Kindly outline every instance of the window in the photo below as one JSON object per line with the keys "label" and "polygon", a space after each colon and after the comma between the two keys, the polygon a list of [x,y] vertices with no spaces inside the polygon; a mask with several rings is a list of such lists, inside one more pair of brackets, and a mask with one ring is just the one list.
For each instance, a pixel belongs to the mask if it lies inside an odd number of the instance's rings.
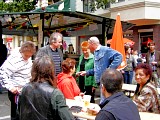
{"label": "window", "polygon": [[90,0],[83,0],[83,12],[91,12],[90,4]]}
{"label": "window", "polygon": [[118,0],[118,2],[124,2],[126,0]]}

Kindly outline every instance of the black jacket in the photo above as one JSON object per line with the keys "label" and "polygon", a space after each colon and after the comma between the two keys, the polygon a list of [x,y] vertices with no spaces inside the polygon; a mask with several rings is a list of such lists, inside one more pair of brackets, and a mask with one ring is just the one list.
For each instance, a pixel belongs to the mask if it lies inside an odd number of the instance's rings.
{"label": "black jacket", "polygon": [[[126,97],[122,92],[117,92],[119,93],[116,93],[111,96],[110,97],[105,99],[100,105],[101,109],[102,108],[98,114],[96,118],[96,120],[115,120],[113,119],[118,120],[140,120],[139,112],[138,111],[137,107],[130,98]],[[106,112],[107,114],[107,115],[105,114]],[[106,117],[106,118],[104,117],[105,115]],[[114,115],[114,119],[113,117]]]}
{"label": "black jacket", "polygon": [[28,83],[23,89],[19,97],[19,114],[20,120],[71,120],[73,119],[73,115],[71,114],[67,105],[65,99],[63,95],[59,90],[54,88],[46,82],[40,83],[34,82],[36,83]]}

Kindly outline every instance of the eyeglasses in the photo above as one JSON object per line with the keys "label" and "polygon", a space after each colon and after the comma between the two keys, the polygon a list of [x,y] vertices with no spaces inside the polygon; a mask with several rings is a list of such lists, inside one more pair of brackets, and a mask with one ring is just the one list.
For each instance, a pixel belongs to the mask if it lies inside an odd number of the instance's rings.
{"label": "eyeglasses", "polygon": [[93,40],[89,39],[88,38],[88,43],[91,44],[95,43],[94,42]]}

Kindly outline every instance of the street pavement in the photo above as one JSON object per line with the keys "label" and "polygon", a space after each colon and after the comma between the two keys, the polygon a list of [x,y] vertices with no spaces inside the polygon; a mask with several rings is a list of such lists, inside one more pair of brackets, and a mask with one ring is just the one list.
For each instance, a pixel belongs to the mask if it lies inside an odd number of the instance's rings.
{"label": "street pavement", "polygon": [[2,95],[1,93],[0,96],[0,120],[10,120],[10,102],[8,98],[8,94],[7,91],[3,91]]}

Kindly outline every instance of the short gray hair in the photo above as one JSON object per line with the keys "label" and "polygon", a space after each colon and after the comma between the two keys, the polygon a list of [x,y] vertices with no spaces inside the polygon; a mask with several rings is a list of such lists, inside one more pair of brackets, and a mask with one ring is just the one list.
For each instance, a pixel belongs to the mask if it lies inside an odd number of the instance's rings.
{"label": "short gray hair", "polygon": [[100,43],[98,38],[95,36],[91,37],[87,40],[90,41],[93,43],[98,44]]}
{"label": "short gray hair", "polygon": [[56,42],[59,35],[62,39],[63,37],[63,35],[62,34],[58,32],[53,32],[55,33],[52,33],[50,37],[49,42],[50,43]]}
{"label": "short gray hair", "polygon": [[20,52],[23,53],[27,51],[28,52],[35,53],[36,52],[36,48],[33,42],[29,41],[25,41],[22,45],[20,49]]}

